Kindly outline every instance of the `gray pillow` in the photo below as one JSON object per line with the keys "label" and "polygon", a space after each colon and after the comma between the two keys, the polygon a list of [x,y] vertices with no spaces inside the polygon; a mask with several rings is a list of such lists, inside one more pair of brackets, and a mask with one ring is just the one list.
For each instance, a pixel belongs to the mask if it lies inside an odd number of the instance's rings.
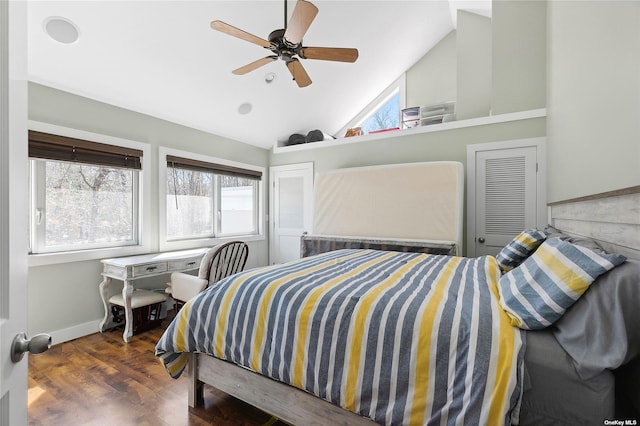
{"label": "gray pillow", "polygon": [[640,355],[640,260],[628,259],[626,262],[599,277],[576,303],[555,323],[554,334],[559,343],[575,361],[576,370],[582,379],[588,379],[607,369],[615,369]]}
{"label": "gray pillow", "polygon": [[604,251],[602,247],[595,241],[591,239],[582,237],[570,236],[565,234],[561,231],[549,225],[543,230],[547,235],[547,239],[554,238],[559,238],[562,240],[570,242],[576,245],[600,252]]}

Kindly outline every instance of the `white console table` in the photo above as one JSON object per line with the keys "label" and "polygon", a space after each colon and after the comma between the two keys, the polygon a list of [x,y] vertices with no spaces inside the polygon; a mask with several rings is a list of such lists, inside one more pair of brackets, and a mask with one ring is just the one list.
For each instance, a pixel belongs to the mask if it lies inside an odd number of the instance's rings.
{"label": "white console table", "polygon": [[109,300],[108,292],[112,279],[122,280],[124,284],[122,292],[125,314],[125,326],[123,334],[123,340],[128,343],[133,333],[131,298],[134,290],[134,281],[138,279],[167,274],[173,272],[194,270],[199,268],[201,259],[209,248],[198,249],[142,255],[107,259],[102,260],[103,266],[103,279],[99,286],[100,294],[104,305],[105,313],[104,319],[100,324],[100,331],[104,332],[109,322],[111,311],[111,304]]}

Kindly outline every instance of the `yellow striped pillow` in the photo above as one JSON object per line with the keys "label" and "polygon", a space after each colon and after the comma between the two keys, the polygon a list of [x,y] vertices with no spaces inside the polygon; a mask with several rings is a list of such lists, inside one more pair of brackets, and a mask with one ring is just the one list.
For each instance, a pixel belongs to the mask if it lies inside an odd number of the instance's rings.
{"label": "yellow striped pillow", "polygon": [[597,277],[627,260],[623,255],[598,252],[566,242],[558,238],[549,238],[539,248],[518,267],[503,275],[499,282],[500,301],[503,308],[512,319],[512,325],[531,330],[543,329],[557,321],[589,287]]}
{"label": "yellow striped pillow", "polygon": [[496,259],[500,268],[503,272],[507,272],[518,266],[535,251],[546,238],[546,234],[545,232],[533,229],[526,229],[519,234],[507,245],[500,251],[496,257]]}

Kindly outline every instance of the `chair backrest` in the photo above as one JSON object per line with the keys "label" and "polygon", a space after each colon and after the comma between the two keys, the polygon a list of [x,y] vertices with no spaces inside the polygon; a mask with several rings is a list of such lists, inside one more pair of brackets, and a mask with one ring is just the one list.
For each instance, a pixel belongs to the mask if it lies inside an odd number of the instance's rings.
{"label": "chair backrest", "polygon": [[209,286],[228,276],[232,275],[243,270],[246,264],[249,250],[247,244],[241,241],[233,241],[223,244],[217,247],[211,259],[208,278]]}

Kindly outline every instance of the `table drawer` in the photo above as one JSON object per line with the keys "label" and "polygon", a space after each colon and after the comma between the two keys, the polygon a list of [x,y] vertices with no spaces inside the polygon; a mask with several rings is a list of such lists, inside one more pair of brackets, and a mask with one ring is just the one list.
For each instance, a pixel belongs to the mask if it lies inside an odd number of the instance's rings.
{"label": "table drawer", "polygon": [[132,273],[132,277],[137,277],[166,272],[167,270],[167,262],[159,262],[155,263],[151,263],[142,265],[134,266]]}
{"label": "table drawer", "polygon": [[117,266],[106,264],[105,263],[103,270],[104,275],[120,279],[125,279],[126,277],[126,271],[124,268]]}
{"label": "table drawer", "polygon": [[199,268],[201,257],[193,257],[195,258],[176,260],[172,261],[168,261],[168,270],[169,272],[173,271],[177,271],[195,269]]}

